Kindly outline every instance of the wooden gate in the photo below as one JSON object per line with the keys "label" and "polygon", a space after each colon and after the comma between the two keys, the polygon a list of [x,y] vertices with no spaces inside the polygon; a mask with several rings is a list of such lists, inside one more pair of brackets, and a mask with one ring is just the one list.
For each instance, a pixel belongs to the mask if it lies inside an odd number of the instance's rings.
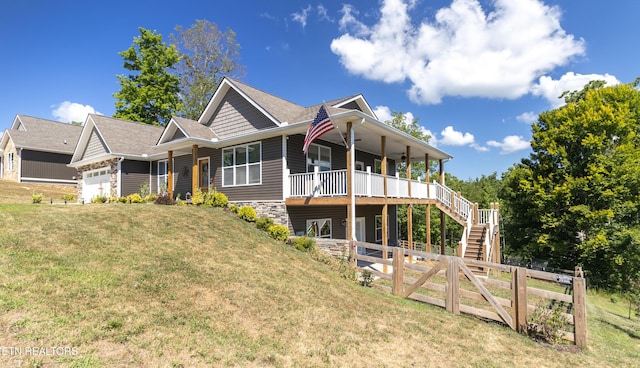
{"label": "wooden gate", "polygon": [[[517,331],[525,333],[533,321],[529,318],[531,313],[537,310],[551,312],[555,307],[565,311],[560,313],[572,331],[560,331],[562,338],[573,342],[582,349],[587,346],[586,327],[586,294],[585,281],[581,273],[577,275],[556,274],[488,262],[467,260],[457,257],[360,242],[353,242],[351,256],[361,269],[365,267],[374,275],[386,281],[376,283],[376,287],[400,297],[407,298],[443,307],[449,312],[458,315],[462,312],[502,323]],[[468,265],[479,266],[492,270],[488,276],[476,276]],[[367,250],[356,255],[355,246]]]}

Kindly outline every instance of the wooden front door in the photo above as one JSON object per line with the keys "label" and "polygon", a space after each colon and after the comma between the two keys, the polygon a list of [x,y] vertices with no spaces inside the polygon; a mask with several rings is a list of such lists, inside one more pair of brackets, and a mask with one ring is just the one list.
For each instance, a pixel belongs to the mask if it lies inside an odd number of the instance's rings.
{"label": "wooden front door", "polygon": [[204,192],[208,192],[210,183],[210,171],[209,158],[202,158],[198,160],[199,173],[198,176],[200,190]]}

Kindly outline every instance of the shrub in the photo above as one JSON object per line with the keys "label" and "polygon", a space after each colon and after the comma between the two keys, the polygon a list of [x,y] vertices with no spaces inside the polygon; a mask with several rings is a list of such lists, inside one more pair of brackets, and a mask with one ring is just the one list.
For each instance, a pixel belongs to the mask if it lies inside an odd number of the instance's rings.
{"label": "shrub", "polygon": [[567,322],[563,316],[561,307],[556,307],[549,309],[542,305],[538,305],[535,309],[529,316],[528,320],[528,334],[535,339],[542,340],[554,345],[560,343],[561,339],[560,331],[566,329]]}
{"label": "shrub", "polygon": [[131,203],[143,203],[144,201],[143,197],[138,193],[133,193],[126,197],[127,201]]}
{"label": "shrub", "polygon": [[311,251],[315,249],[315,240],[316,239],[304,236],[302,237],[298,237],[293,239],[292,242],[292,246],[296,249],[300,250],[301,251],[307,252]]}
{"label": "shrub", "polygon": [[140,197],[144,198],[145,197],[150,194],[149,182],[144,182],[140,184],[138,194],[139,192]]}
{"label": "shrub", "polygon": [[158,195],[154,193],[151,193],[144,197],[144,201],[147,202],[155,202],[155,201],[158,197]]}
{"label": "shrub", "polygon": [[290,233],[288,228],[286,226],[282,225],[272,225],[267,229],[269,236],[276,240],[285,242],[288,238]]}
{"label": "shrub", "polygon": [[64,194],[62,197],[63,200],[68,202],[73,201],[75,197],[74,194]]}
{"label": "shrub", "polygon": [[268,231],[271,226],[274,225],[274,220],[268,217],[262,217],[256,220],[256,227],[264,231]]}
{"label": "shrub", "polygon": [[248,222],[255,222],[257,218],[257,215],[256,210],[249,206],[244,206],[238,209],[238,217]]}
{"label": "shrub", "polygon": [[370,270],[363,270],[360,275],[360,283],[361,285],[366,287],[370,287],[374,280],[374,276]]}
{"label": "shrub", "polygon": [[41,193],[37,193],[33,192],[32,195],[32,203],[37,204],[37,203],[41,203],[43,199],[44,195]]}
{"label": "shrub", "polygon": [[92,199],[92,203],[105,203],[108,201],[108,197],[107,196],[103,194],[101,194],[94,196]]}
{"label": "shrub", "polygon": [[237,214],[238,212],[238,206],[234,204],[231,204],[229,207],[230,211],[233,213]]}
{"label": "shrub", "polygon": [[156,204],[163,205],[173,205],[174,203],[172,199],[169,195],[168,193],[163,193],[157,197],[154,203]]}
{"label": "shrub", "polygon": [[226,195],[224,193],[218,192],[214,192],[213,199],[213,206],[218,207],[227,207],[228,203],[228,199]]}
{"label": "shrub", "polygon": [[191,199],[191,203],[194,205],[199,205],[204,203],[205,199],[205,194],[198,188],[196,188],[195,192],[192,194]]}
{"label": "shrub", "polygon": [[120,203],[126,203],[128,202],[128,198],[123,196],[119,197],[117,201]]}

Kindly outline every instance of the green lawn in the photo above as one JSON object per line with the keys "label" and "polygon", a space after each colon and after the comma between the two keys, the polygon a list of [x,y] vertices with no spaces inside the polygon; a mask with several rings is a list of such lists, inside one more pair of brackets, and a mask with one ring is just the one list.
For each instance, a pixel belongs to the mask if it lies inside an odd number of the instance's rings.
{"label": "green lawn", "polygon": [[[500,325],[464,316],[455,317],[440,308],[400,299],[341,277],[340,273],[306,254],[274,241],[230,213],[218,209],[140,204],[65,205],[0,204],[0,366],[125,367],[133,366],[154,367],[266,366],[285,367],[437,367],[444,366],[467,367],[629,367],[640,366],[640,321],[627,319],[626,304],[601,294],[588,293],[589,348],[584,352],[572,352],[539,344]],[[27,348],[59,348],[38,354],[24,354]]]}

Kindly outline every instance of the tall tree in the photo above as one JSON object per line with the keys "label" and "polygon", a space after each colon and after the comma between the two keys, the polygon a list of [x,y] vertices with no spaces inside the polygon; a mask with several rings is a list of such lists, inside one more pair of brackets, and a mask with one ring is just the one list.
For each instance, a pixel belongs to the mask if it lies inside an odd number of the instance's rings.
{"label": "tall tree", "polygon": [[[408,121],[406,115],[400,112],[392,111],[393,119],[389,121],[385,121],[385,123],[418,139],[426,143],[428,143],[431,136],[418,124],[419,118],[414,117],[412,121]],[[416,179],[420,176],[423,180],[426,172],[425,161],[417,161],[410,164],[412,168],[411,173],[412,179]],[[406,177],[406,162],[397,162],[397,170],[401,177]]]}
{"label": "tall tree", "polygon": [[180,59],[180,55],[174,46],[169,46],[162,41],[162,36],[141,27],[139,30],[141,34],[135,37],[131,47],[119,53],[124,59],[124,68],[129,71],[130,75],[117,75],[121,87],[120,91],[114,94],[116,111],[113,117],[156,125],[166,125],[174,114],[181,109],[179,94],[179,78],[170,71]]}
{"label": "tall tree", "polygon": [[240,65],[239,45],[236,40],[236,35],[233,30],[228,29],[224,32],[220,31],[217,25],[206,20],[197,20],[190,28],[184,29],[180,26],[176,26],[177,35],[171,34],[170,39],[182,56],[181,60],[176,67],[177,73],[180,78],[180,84],[183,106],[181,115],[190,119],[197,120],[207,105],[224,76],[239,78],[244,75],[244,67]]}
{"label": "tall tree", "polygon": [[509,214],[505,232],[510,247],[524,255],[549,258],[553,265],[564,268],[582,265],[590,278],[591,285],[626,290],[632,281],[637,279],[640,273],[640,91],[628,84],[607,87],[599,82],[591,82],[583,90],[565,94],[566,106],[542,113],[537,123],[533,124],[532,155],[513,166],[505,175],[502,195]]}

